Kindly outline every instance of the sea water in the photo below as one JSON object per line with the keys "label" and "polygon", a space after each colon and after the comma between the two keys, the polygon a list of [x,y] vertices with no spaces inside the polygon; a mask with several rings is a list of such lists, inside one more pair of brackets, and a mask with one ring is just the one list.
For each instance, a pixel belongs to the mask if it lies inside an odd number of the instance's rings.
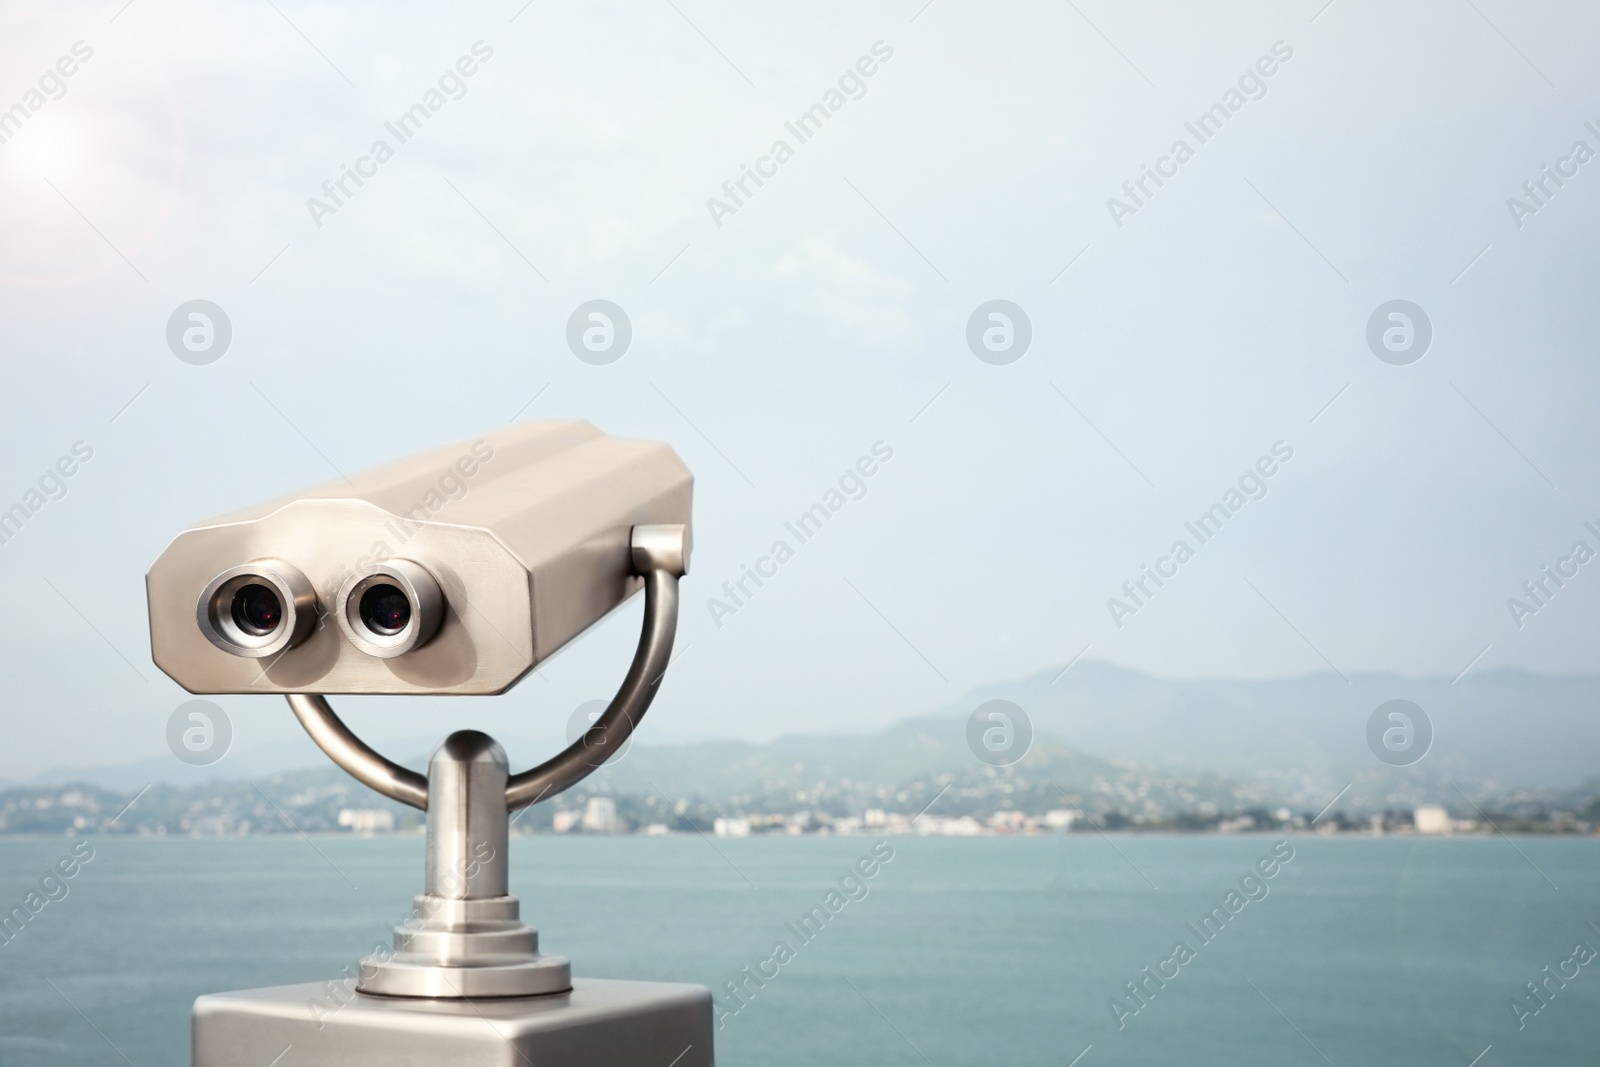
{"label": "sea water", "polygon": [[[575,975],[702,983],[718,993],[717,1057],[724,1065],[1127,1065],[1176,1064],[1492,1067],[1600,1064],[1600,959],[1581,964],[1580,944],[1600,951],[1600,839],[1521,837],[1421,838],[1078,835],[1051,837],[525,837],[512,840],[512,883],[546,950],[570,956]],[[422,841],[417,837],[284,836],[231,839],[90,838],[82,840],[0,838],[0,909],[24,908],[0,948],[0,1067],[187,1064],[189,1007],[199,993],[336,978],[388,937],[387,925],[406,916],[422,878]]]}

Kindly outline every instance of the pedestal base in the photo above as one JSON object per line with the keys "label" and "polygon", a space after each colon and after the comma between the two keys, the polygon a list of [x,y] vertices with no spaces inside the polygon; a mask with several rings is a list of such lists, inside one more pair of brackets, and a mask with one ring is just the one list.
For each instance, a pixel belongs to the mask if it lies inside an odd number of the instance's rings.
{"label": "pedestal base", "polygon": [[325,985],[315,983],[206,995],[195,1001],[192,1026],[192,1067],[496,1067],[713,1067],[713,1024],[710,990],[695,985],[577,979],[569,993],[517,998],[433,999],[377,997],[339,990],[340,1000],[331,999]]}

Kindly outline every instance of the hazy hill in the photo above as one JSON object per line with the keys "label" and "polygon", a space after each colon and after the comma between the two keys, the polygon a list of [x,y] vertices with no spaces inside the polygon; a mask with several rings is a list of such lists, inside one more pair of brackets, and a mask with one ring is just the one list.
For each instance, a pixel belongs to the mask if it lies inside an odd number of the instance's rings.
{"label": "hazy hill", "polygon": [[[1101,799],[1131,790],[1122,810],[1158,805],[1178,811],[1211,802],[1226,810],[1268,802],[1316,812],[1348,785],[1340,807],[1365,811],[1439,801],[1464,810],[1476,802],[1588,795],[1579,784],[1600,774],[1600,676],[1554,677],[1513,670],[1473,671],[1457,682],[1376,674],[1321,674],[1274,680],[1172,680],[1085,659],[1063,674],[1057,669],[976,690],[938,710],[870,734],[790,735],[768,742],[704,741],[687,744],[648,744],[651,726],[623,761],[596,774],[591,786],[613,792],[766,806],[771,810],[814,805],[903,806],[925,789],[952,782],[978,793],[1005,785],[1035,799],[1059,789],[1089,798],[1095,783],[1117,783]],[[62,768],[47,773],[22,786],[55,786],[78,781],[129,795],[151,782],[183,787],[249,781],[327,766],[308,738],[232,754],[211,768],[190,768],[165,755],[116,768]],[[994,696],[1014,701],[1031,716],[1039,738],[1028,758],[1002,775],[979,763],[965,747],[964,720],[979,703]],[[1414,700],[1430,715],[1436,732],[1433,749],[1416,767],[1389,768],[1366,748],[1366,722],[1375,707],[1397,697]],[[554,751],[557,742],[505,738],[515,764]],[[418,738],[382,746],[419,768],[431,742]]]}
{"label": "hazy hill", "polygon": [[[762,743],[710,742],[676,745],[636,745],[568,793],[523,815],[520,829],[548,829],[556,810],[582,808],[593,794],[611,795],[626,826],[662,823],[683,831],[702,830],[722,815],[767,815],[810,827],[878,809],[911,817],[926,809],[935,817],[975,816],[981,821],[1006,810],[1037,816],[1056,808],[1075,809],[1110,827],[1136,823],[1193,828],[1212,827],[1222,817],[1249,813],[1258,825],[1273,825],[1284,809],[1307,822],[1330,806],[1330,820],[1346,816],[1362,825],[1365,815],[1388,812],[1404,821],[1417,803],[1443,803],[1459,818],[1492,817],[1549,826],[1562,810],[1588,823],[1600,818],[1599,779],[1565,789],[1510,787],[1472,777],[1431,757],[1408,769],[1387,767],[1370,756],[1344,779],[1324,768],[1287,764],[1265,774],[1228,776],[1174,764],[1161,767],[1086,753],[1047,734],[1039,734],[1025,757],[1010,767],[992,767],[978,760],[966,746],[965,715],[912,719],[870,735],[803,735]],[[0,791],[0,832],[234,833],[338,830],[344,808],[388,808],[396,828],[415,827],[419,813],[381,799],[323,760],[309,768],[245,780],[216,778],[202,784],[114,790],[88,785],[37,785]]]}
{"label": "hazy hill", "polygon": [[[639,823],[664,821],[683,831],[706,826],[719,815],[811,813],[816,821],[860,815],[871,807],[913,816],[932,805],[935,816],[987,815],[1004,808],[1037,815],[1054,808],[1073,808],[1098,816],[1159,819],[1200,809],[1216,813],[1261,808],[1274,799],[1266,790],[1207,773],[1154,771],[1126,762],[1101,759],[1041,736],[1017,765],[997,769],[977,760],[966,747],[964,720],[928,719],[901,723],[877,734],[791,737],[768,743],[717,742],[670,746],[636,746],[561,798],[528,814],[522,828],[548,827],[555,809],[580,806],[595,793],[615,796],[626,818]],[[342,808],[388,808],[399,826],[414,825],[419,814],[383,800],[327,764],[252,780],[218,779],[191,786],[156,785],[144,792],[75,785],[37,785],[0,792],[0,831],[48,833],[69,829],[131,833],[219,833],[336,830]],[[137,792],[138,802],[119,815]]]}
{"label": "hazy hill", "polygon": [[943,708],[946,714],[965,715],[984,700],[1000,696],[1022,705],[1038,728],[1088,752],[1165,766],[1186,766],[1235,775],[1273,774],[1296,767],[1347,779],[1375,763],[1365,741],[1366,720],[1380,703],[1397,698],[1412,700],[1428,712],[1436,730],[1433,750],[1424,761],[1479,780],[1540,787],[1570,786],[1600,771],[1600,676],[1549,676],[1518,670],[1473,670],[1453,685],[1448,677],[1415,679],[1389,674],[1352,673],[1345,677],[1329,672],[1281,680],[1165,679],[1087,659],[1073,666],[1052,685],[1058,669],[979,689]]}
{"label": "hazy hill", "polygon": [[1222,776],[1198,771],[1157,771],[1131,763],[1091,755],[1048,736],[1037,737],[1026,757],[1010,768],[993,768],[974,758],[965,741],[965,718],[929,718],[904,721],[872,735],[793,735],[762,744],[733,742],[654,747],[640,745],[593,776],[593,786],[618,793],[655,793],[673,798],[695,797],[757,805],[776,812],[813,805],[853,814],[868,806],[902,810],[919,798],[924,804],[948,782],[957,795],[1002,793],[1031,800],[1030,807],[1067,807],[1072,802],[1129,809],[1146,803],[1168,810],[1190,809],[1208,801],[1227,810],[1262,802],[1266,797],[1258,788],[1233,782]]}

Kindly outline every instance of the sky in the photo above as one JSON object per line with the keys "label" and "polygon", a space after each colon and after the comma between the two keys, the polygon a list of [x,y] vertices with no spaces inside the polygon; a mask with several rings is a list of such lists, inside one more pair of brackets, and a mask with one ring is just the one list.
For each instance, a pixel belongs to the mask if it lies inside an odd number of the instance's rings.
{"label": "sky", "polygon": [[[150,663],[142,574],[175,534],[199,520],[518,420],[584,418],[613,434],[672,443],[696,475],[695,549],[674,667],[645,729],[708,738],[874,729],[994,682],[1096,658],[1167,677],[1277,678],[1325,670],[1450,677],[1495,667],[1589,673],[1600,628],[1600,564],[1573,556],[1576,541],[1600,551],[1594,281],[1600,174],[1600,77],[1589,55],[1600,13],[1573,3],[1421,2],[955,4],[946,0],[760,8],[689,0],[612,4],[185,3],[115,0],[102,4],[9,3],[0,18],[0,352],[0,509],[22,504],[29,517],[0,547],[1,778],[157,755],[183,692]],[[631,603],[500,699],[351,698],[339,707],[374,742],[471,726],[517,735],[557,734],[576,705],[615,690],[635,643],[641,606]],[[874,448],[893,455],[778,574],[730,615],[709,602]],[[632,339],[610,363],[578,358],[568,322],[594,299],[622,308]],[[221,697],[240,748],[284,739],[298,728],[277,697]],[[182,341],[190,301],[222,309],[228,343],[195,352]],[[1570,575],[1531,601],[1522,588],[1549,566]],[[1228,519],[1198,536],[1186,527],[1219,503]]]}

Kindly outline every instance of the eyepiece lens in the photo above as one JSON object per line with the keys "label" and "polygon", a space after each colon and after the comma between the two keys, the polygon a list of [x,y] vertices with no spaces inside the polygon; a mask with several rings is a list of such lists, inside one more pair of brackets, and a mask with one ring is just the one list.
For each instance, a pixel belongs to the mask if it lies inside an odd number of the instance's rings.
{"label": "eyepiece lens", "polygon": [[397,586],[390,584],[378,584],[366,589],[361,598],[359,608],[362,621],[370,630],[389,637],[400,632],[411,622],[412,608],[407,595]]}
{"label": "eyepiece lens", "polygon": [[267,585],[251,583],[240,587],[233,597],[231,611],[234,622],[243,631],[253,636],[265,636],[276,630],[283,620],[283,605],[277,593]]}

